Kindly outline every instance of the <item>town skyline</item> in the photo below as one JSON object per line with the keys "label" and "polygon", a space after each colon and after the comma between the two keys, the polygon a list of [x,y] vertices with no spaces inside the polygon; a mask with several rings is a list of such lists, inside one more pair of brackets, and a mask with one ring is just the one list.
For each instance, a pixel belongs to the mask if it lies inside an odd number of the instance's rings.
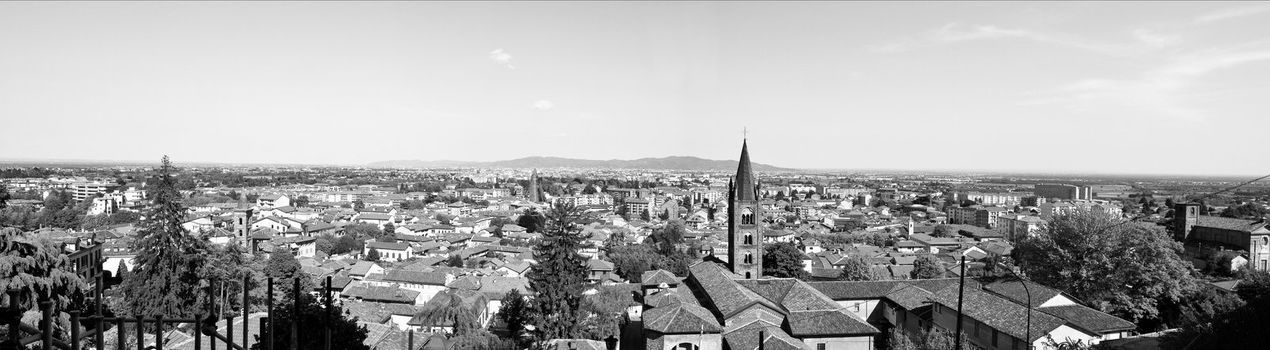
{"label": "town skyline", "polygon": [[582,159],[630,159],[671,156],[729,159],[746,127],[758,157],[778,166],[801,169],[873,169],[1095,173],[1254,175],[1266,170],[1254,160],[1270,158],[1258,137],[1230,137],[1231,130],[1263,130],[1270,120],[1259,116],[1259,96],[1265,95],[1270,43],[1256,36],[1267,29],[1268,6],[1256,3],[742,3],[188,3],[0,3],[0,44],[13,49],[0,60],[0,112],[10,132],[0,143],[0,159],[156,159],[162,154],[193,161],[236,163],[360,164],[394,159],[492,161],[542,155]]}

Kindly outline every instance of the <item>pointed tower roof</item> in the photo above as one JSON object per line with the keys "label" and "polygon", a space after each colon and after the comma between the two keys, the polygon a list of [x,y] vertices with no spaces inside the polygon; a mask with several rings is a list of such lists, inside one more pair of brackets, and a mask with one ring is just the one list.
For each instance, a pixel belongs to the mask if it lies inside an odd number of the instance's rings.
{"label": "pointed tower roof", "polygon": [[541,201],[541,194],[537,184],[538,180],[538,173],[536,168],[534,168],[532,173],[530,179],[526,192],[528,200],[532,202],[537,203]]}
{"label": "pointed tower roof", "polygon": [[747,141],[744,139],[737,171],[735,178],[736,201],[752,200],[756,200],[755,196],[756,185],[752,171],[748,150]]}

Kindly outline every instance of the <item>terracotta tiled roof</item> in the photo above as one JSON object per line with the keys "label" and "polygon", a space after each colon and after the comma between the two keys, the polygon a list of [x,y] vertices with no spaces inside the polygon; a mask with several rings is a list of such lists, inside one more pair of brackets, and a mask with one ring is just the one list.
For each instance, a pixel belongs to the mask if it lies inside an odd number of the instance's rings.
{"label": "terracotta tiled roof", "polygon": [[1079,328],[1101,334],[1123,331],[1132,330],[1136,328],[1135,324],[1126,320],[1104,313],[1082,305],[1067,305],[1063,306],[1059,306],[1040,308],[1038,310],[1063,319]]}
{"label": "terracotta tiled roof", "polygon": [[[965,316],[983,323],[997,330],[1022,340],[1028,333],[1025,328],[1025,324],[1019,321],[1027,318],[1029,308],[996,295],[976,289],[966,288],[963,300],[962,311]],[[1026,342],[1032,342],[1043,337],[1066,322],[1062,319],[1041,311],[1033,311],[1031,314],[1032,320],[1031,338]],[[937,293],[933,300],[947,309],[956,310],[958,303],[957,293]]]}
{"label": "terracotta tiled roof", "polygon": [[435,272],[410,271],[399,269],[388,270],[384,275],[377,277],[381,280],[391,282],[397,282],[428,285],[445,286],[448,278],[448,274]]}
{"label": "terracotta tiled roof", "polygon": [[705,261],[697,263],[690,267],[690,278],[695,280],[711,302],[725,318],[729,317],[755,304],[760,304],[775,310],[780,310],[780,308],[753,291],[738,284],[729,273],[716,263]]}
{"label": "terracotta tiled roof", "polygon": [[1208,227],[1246,232],[1252,232],[1266,227],[1268,222],[1260,220],[1250,220],[1212,216],[1199,216],[1197,221],[1196,226]]}
{"label": "terracotta tiled roof", "polygon": [[645,329],[656,331],[665,334],[693,334],[701,332],[718,333],[722,331],[722,327],[709,310],[696,305],[681,303],[672,303],[668,305],[647,310],[643,315]]}

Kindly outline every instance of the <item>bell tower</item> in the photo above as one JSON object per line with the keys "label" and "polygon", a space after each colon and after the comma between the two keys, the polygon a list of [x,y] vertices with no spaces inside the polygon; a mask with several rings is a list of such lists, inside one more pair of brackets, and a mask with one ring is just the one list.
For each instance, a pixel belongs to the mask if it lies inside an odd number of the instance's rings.
{"label": "bell tower", "polygon": [[731,271],[745,279],[756,279],[761,275],[763,254],[761,217],[758,202],[759,186],[753,175],[748,152],[747,142],[744,140],[736,174],[729,184],[729,214],[728,218],[729,258],[728,263]]}

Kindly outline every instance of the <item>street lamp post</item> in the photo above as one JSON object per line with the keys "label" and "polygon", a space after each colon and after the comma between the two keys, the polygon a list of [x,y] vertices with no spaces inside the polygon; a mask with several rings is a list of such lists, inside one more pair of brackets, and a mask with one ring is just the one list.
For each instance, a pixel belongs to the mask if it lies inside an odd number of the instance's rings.
{"label": "street lamp post", "polygon": [[1025,340],[1028,344],[1027,349],[1033,349],[1030,337],[1031,328],[1032,300],[1028,286],[1025,279],[1003,264],[997,261],[997,265],[1018,279],[1020,283],[1024,288],[1027,299],[1027,304],[1025,336]]}

